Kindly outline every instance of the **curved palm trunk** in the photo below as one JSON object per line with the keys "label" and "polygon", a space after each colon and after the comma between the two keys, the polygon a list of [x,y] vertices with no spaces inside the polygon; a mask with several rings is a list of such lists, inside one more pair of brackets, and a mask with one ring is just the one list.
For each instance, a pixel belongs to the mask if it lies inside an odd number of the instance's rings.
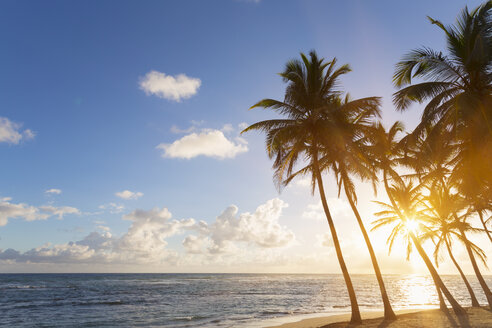
{"label": "curved palm trunk", "polygon": [[448,309],[441,291],[438,285],[434,279],[433,280],[433,281],[435,285],[437,292],[438,298],[439,300],[440,310],[444,312],[448,312]]}
{"label": "curved palm trunk", "polygon": [[346,189],[344,187],[347,198],[354,213],[362,233],[368,250],[370,255],[379,286],[384,306],[384,318],[387,320],[396,320],[396,316],[391,306],[386,290],[380,269],[369,237],[359,213],[352,199],[349,195]]}
{"label": "curved palm trunk", "polygon": [[352,311],[350,323],[355,324],[359,324],[362,322],[355,291],[352,284],[350,276],[345,263],[339,242],[333,220],[330,213],[326,199],[321,175],[316,155],[313,161],[313,169],[314,169],[318,185],[320,196],[325,214],[327,219],[335,248],[337,257],[347,288],[351,305],[351,309]]}
{"label": "curved palm trunk", "polygon": [[470,295],[472,303],[472,307],[480,307],[480,305],[475,295],[473,290],[461,268],[452,254],[450,246],[447,240],[445,240],[446,247],[448,251],[449,256],[459,272],[463,280]]}
{"label": "curved palm trunk", "polygon": [[[465,316],[466,312],[459,304],[454,298],[445,285],[441,279],[437,271],[428,257],[421,245],[420,242],[413,232],[410,232],[409,234],[419,254],[424,261],[435,283],[438,290],[438,296],[440,289],[444,295],[451,305],[454,311],[457,316]],[[404,217],[398,209],[398,207],[390,191],[387,179],[387,175],[386,170],[383,174],[384,183],[386,190],[386,192],[390,201],[402,220]]]}
{"label": "curved palm trunk", "polygon": [[465,311],[454,298],[445,285],[441,279],[437,271],[433,265],[431,261],[425,252],[420,243],[420,242],[413,232],[409,232],[410,236],[417,250],[424,261],[429,271],[437,286],[442,292],[451,305],[455,314],[459,316],[466,315]]}
{"label": "curved palm trunk", "polygon": [[492,293],[486,283],[480,271],[474,256],[472,250],[466,237],[465,232],[461,229],[460,228],[460,232],[463,239],[465,243],[465,247],[469,256],[473,268],[481,286],[486,296],[490,309],[492,309]]}
{"label": "curved palm trunk", "polygon": [[481,211],[478,211],[479,217],[482,224],[488,237],[491,242],[492,242],[492,238],[491,233],[488,229],[485,222],[483,218],[483,215]]}

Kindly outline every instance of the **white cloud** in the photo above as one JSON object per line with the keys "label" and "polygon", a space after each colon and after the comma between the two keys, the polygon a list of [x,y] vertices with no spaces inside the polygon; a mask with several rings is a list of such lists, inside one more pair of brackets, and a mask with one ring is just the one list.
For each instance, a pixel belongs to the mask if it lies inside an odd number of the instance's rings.
{"label": "white cloud", "polygon": [[218,130],[205,129],[198,133],[192,133],[181,138],[170,144],[162,143],[155,148],[163,150],[162,157],[175,158],[181,158],[190,159],[201,155],[211,157],[222,159],[228,158],[232,158],[241,153],[248,151],[246,140],[236,138],[235,142],[227,138],[222,131]]}
{"label": "white cloud", "polygon": [[0,226],[3,226],[7,224],[9,219],[23,219],[27,221],[41,220],[45,220],[52,216],[57,216],[61,220],[65,214],[80,214],[79,210],[73,207],[66,206],[64,207],[44,206],[36,207],[21,203],[16,204],[11,202],[11,198],[6,197],[4,198],[0,198]]}
{"label": "white cloud", "polygon": [[233,128],[232,124],[225,124],[221,130],[222,132],[226,133],[230,133],[234,131],[234,126]]}
{"label": "white cloud", "polygon": [[124,205],[111,202],[111,203],[101,205],[97,208],[104,210],[108,210],[111,214],[121,213],[125,208]]}
{"label": "white cloud", "polygon": [[187,252],[193,254],[202,254],[207,247],[210,247],[210,239],[205,236],[201,236],[189,235],[187,236],[186,236],[182,243]]}
{"label": "white cloud", "polygon": [[216,221],[209,225],[201,220],[200,224],[201,240],[196,237],[192,237],[184,241],[184,246],[193,252],[197,252],[197,248],[198,244],[204,245],[208,242],[204,237],[209,238],[208,252],[213,253],[223,253],[235,248],[233,242],[246,242],[260,247],[267,248],[281,247],[289,245],[295,238],[294,233],[290,230],[280,225],[278,221],[281,215],[283,208],[287,207],[286,203],[279,199],[275,198],[258,207],[254,213],[243,213],[238,216],[238,208],[234,205],[229,206],[221,215],[216,218]]}
{"label": "white cloud", "polygon": [[[238,215],[238,208],[233,205],[229,207],[210,225],[203,221],[198,222],[193,219],[172,219],[172,215],[167,208],[154,208],[150,210],[143,210],[139,209],[122,216],[122,219],[131,222],[127,232],[120,237],[116,237],[111,234],[109,227],[101,225],[97,226],[98,231],[92,232],[81,240],[57,245],[46,244],[23,253],[12,249],[0,250],[0,260],[23,263],[97,263],[142,264],[167,264],[178,265],[182,261],[194,261],[193,256],[201,256],[200,261],[223,261],[225,256],[231,261],[237,261],[235,250],[243,252],[244,247],[239,247],[241,243],[259,250],[267,250],[290,245],[295,238],[293,232],[280,225],[278,221],[281,215],[282,209],[288,205],[279,199],[273,199],[258,207],[254,213],[243,213]],[[174,236],[190,232],[196,233],[184,237],[182,242],[187,254],[180,254],[175,250],[168,248],[168,239]],[[252,256],[250,252],[245,252],[244,256]]]}
{"label": "white cloud", "polygon": [[56,194],[58,195],[62,193],[62,190],[54,188],[50,189],[49,189],[44,192],[47,194]]}
{"label": "white cloud", "polygon": [[167,243],[165,239],[193,228],[196,222],[192,219],[171,220],[172,214],[165,208],[156,208],[149,210],[135,210],[121,218],[132,222],[127,232],[119,238],[115,237],[109,232],[109,228],[105,226],[97,226],[102,232],[92,232],[80,241],[54,245],[48,244],[30,250],[24,253],[11,249],[0,251],[0,260],[7,260],[21,262],[46,263],[79,263],[83,262],[100,263],[152,263],[173,262],[177,259],[176,252],[166,249]]}
{"label": "white cloud", "polygon": [[125,191],[117,192],[115,194],[116,196],[123,199],[128,200],[132,199],[134,200],[139,198],[143,196],[143,193],[141,192],[133,192],[129,190],[123,190]]}
{"label": "white cloud", "polygon": [[21,131],[21,124],[16,123],[11,121],[7,118],[3,117],[0,117],[0,142],[3,142],[13,144],[19,144],[20,141],[24,139],[31,139],[35,137],[35,133],[29,129]]}
{"label": "white cloud", "polygon": [[49,206],[42,206],[38,208],[44,212],[52,214],[50,215],[54,215],[58,216],[58,219],[63,219],[63,216],[67,214],[80,214],[80,211],[76,208],[68,206],[59,207]]}
{"label": "white cloud", "polygon": [[139,259],[152,262],[159,261],[162,257],[162,255],[167,253],[166,247],[167,243],[165,239],[182,232],[184,230],[193,228],[196,223],[194,219],[171,220],[172,215],[167,208],[155,208],[149,211],[141,210],[136,210],[127,215],[123,216],[124,220],[133,221],[127,233],[115,244],[119,252],[123,251],[132,257],[134,256]]}
{"label": "white cloud", "polygon": [[[348,202],[344,200],[339,198],[332,197],[327,199],[328,206],[331,214],[333,218],[340,215],[350,215],[351,211],[350,206]],[[302,218],[306,219],[310,219],[320,221],[326,220],[326,218],[321,201],[314,204],[308,204],[307,208],[302,214]]]}
{"label": "white cloud", "polygon": [[99,225],[98,224],[97,229],[101,230],[105,232],[109,232],[112,230],[108,227],[103,225]]}
{"label": "white cloud", "polygon": [[201,79],[189,77],[184,74],[180,74],[176,76],[167,75],[157,71],[149,71],[140,81],[140,88],[148,95],[155,95],[158,97],[179,102],[183,99],[187,99],[196,94],[201,84]]}
{"label": "white cloud", "polygon": [[18,204],[10,203],[10,198],[3,198],[0,202],[0,226],[4,226],[8,223],[8,219],[22,218],[27,221],[42,220],[47,219],[50,215],[41,213],[38,208],[21,203]]}

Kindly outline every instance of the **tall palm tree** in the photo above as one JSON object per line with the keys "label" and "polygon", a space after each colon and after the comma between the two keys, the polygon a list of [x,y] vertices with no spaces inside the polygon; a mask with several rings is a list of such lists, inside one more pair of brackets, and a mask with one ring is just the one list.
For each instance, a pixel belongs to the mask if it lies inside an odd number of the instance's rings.
{"label": "tall palm tree", "polygon": [[[457,229],[460,234],[460,239],[462,240],[471,262],[473,268],[481,287],[484,292],[490,308],[492,311],[492,293],[479,269],[475,256],[477,246],[470,241],[466,235],[467,234],[467,230],[471,231],[475,231],[477,229],[471,229],[469,224],[466,221],[467,216],[466,215],[459,217],[455,215],[456,225],[457,223]],[[482,256],[482,262],[486,265],[485,259],[485,253]]]}
{"label": "tall palm tree", "polygon": [[[455,25],[446,27],[439,21],[428,17],[430,21],[444,31],[447,43],[448,54],[426,48],[417,49],[410,52],[397,64],[393,79],[396,86],[402,88],[394,94],[394,102],[398,110],[405,110],[414,102],[427,102],[423,111],[421,122],[415,129],[413,134],[421,134],[429,124],[442,131],[452,131],[454,139],[460,149],[454,160],[453,178],[461,183],[458,186],[462,192],[471,197],[484,193],[490,203],[492,199],[492,154],[492,82],[492,21],[491,17],[492,1],[488,1],[471,12],[465,7]],[[419,83],[413,83],[415,79],[424,80]]]}
{"label": "tall palm tree", "polygon": [[[402,220],[403,214],[398,206],[397,202],[393,194],[398,188],[394,186],[386,188],[386,192],[391,202],[391,206],[383,202],[374,201],[386,209],[380,212],[374,214],[381,218],[373,222],[373,227],[371,231],[390,224],[395,224],[387,240],[388,247],[388,254],[391,254],[394,242],[399,235],[404,237],[403,243],[406,248],[406,258],[409,259],[413,249],[413,243],[410,232],[416,232],[426,229],[426,225],[421,222],[422,217],[418,215],[422,211],[418,207],[421,197],[419,186],[406,190],[406,185],[400,176],[395,184],[400,186],[399,190],[400,198],[405,199],[407,213],[414,213],[408,223]],[[447,307],[439,285],[434,276],[431,275],[435,285],[439,301],[441,311],[447,311]]]}
{"label": "tall palm tree", "polygon": [[[396,136],[405,130],[402,122],[396,121],[387,131],[381,122],[377,122],[373,127],[369,136],[369,148],[367,151],[370,157],[370,161],[375,168],[381,171],[385,189],[388,196],[394,208],[397,208],[397,205],[390,193],[390,188],[389,180],[394,181],[395,184],[404,184],[404,182],[396,170],[397,166],[404,165],[414,168],[419,168],[412,160],[414,158],[408,156],[409,144],[415,147],[416,138],[405,137],[398,141]],[[445,312],[447,309],[442,293],[435,281],[437,295],[439,299],[440,307]],[[412,243],[408,234],[406,235],[407,255],[407,259],[411,251],[411,247]],[[388,239],[388,242],[395,239],[395,235]],[[391,251],[391,241],[389,250]],[[419,170],[416,175],[419,176]],[[409,176],[415,176],[413,173]]]}
{"label": "tall palm tree", "polygon": [[[456,230],[455,234],[464,244],[477,277],[492,309],[492,293],[483,278],[475,259],[474,254],[480,256],[479,248],[466,239],[466,233],[470,231],[478,232],[465,221],[472,213],[477,212],[487,233],[486,223],[483,219],[483,213],[492,206],[480,192],[471,197],[468,195],[467,199],[457,193],[452,194],[449,184],[457,181],[450,167],[459,152],[459,145],[452,141],[452,131],[439,129],[434,126],[427,126],[421,135],[410,135],[405,138],[406,154],[404,164],[411,167],[415,170],[420,181],[430,186],[432,197],[427,198],[428,203],[432,203],[435,217],[441,216],[440,222],[448,229],[450,221]],[[466,278],[450,253],[452,260],[457,267],[464,281]],[[466,283],[472,298],[472,303],[476,301],[470,286]],[[462,212],[469,206],[468,212],[460,216],[458,212]],[[443,207],[442,202],[446,203]]]}
{"label": "tall palm tree", "polygon": [[[361,318],[356,296],[351,279],[344,260],[336,229],[326,200],[320,164],[320,153],[322,149],[324,157],[330,153],[334,154],[343,149],[345,135],[338,122],[332,120],[339,114],[333,114],[356,108],[378,107],[379,99],[374,97],[355,100],[341,104],[341,92],[338,88],[338,80],[341,75],[348,73],[350,69],[348,65],[344,65],[337,68],[335,59],[329,62],[324,62],[313,50],[308,57],[301,53],[301,60],[292,60],[287,63],[284,70],[280,75],[287,84],[284,100],[263,99],[250,108],[261,107],[274,110],[285,118],[262,121],[254,124],[241,131],[259,130],[266,133],[266,147],[269,158],[274,159],[274,178],[279,189],[289,183],[295,176],[307,174],[311,176],[313,192],[317,184],[323,207],[331,233],[337,257],[348,291],[352,312],[351,323],[361,323]],[[298,164],[305,166],[294,172]],[[329,150],[325,145],[331,145]]]}
{"label": "tall palm tree", "polygon": [[[425,197],[425,204],[426,210],[421,214],[431,222],[431,228],[423,235],[423,239],[431,238],[435,243],[434,260],[437,267],[439,264],[440,254],[443,248],[445,248],[450,258],[457,269],[470,295],[473,307],[479,307],[480,305],[471,286],[452,252],[452,236],[461,240],[461,235],[457,227],[463,223],[455,220],[455,213],[461,210],[463,204],[462,199],[456,194],[450,195],[448,191],[439,184],[435,182],[429,190],[429,195]],[[485,255],[483,251],[474,244],[473,249],[477,255],[483,259]],[[467,224],[465,228],[467,231],[476,230]]]}
{"label": "tall palm tree", "polygon": [[[365,108],[362,112],[359,110],[345,111],[349,115],[341,121],[340,126],[346,126],[346,135],[350,138],[346,138],[345,150],[336,154],[329,153],[320,160],[323,170],[331,167],[336,176],[339,189],[339,196],[342,187],[352,210],[355,216],[367,247],[378,283],[384,306],[384,316],[385,320],[396,320],[396,316],[391,306],[379,265],[370,239],[359,212],[357,208],[357,196],[352,176],[356,176],[361,180],[371,180],[375,190],[376,187],[374,183],[377,178],[375,171],[367,145],[369,134],[372,130],[374,116],[379,113],[372,108]],[[327,149],[331,145],[326,145]]]}
{"label": "tall palm tree", "polygon": [[451,305],[456,315],[461,316],[466,315],[465,311],[454,298],[445,285],[422,246],[420,239],[417,235],[420,231],[427,230],[426,226],[421,223],[426,221],[425,217],[421,215],[423,210],[421,204],[421,185],[414,186],[412,182],[406,183],[401,180],[386,191],[391,202],[392,203],[388,204],[381,202],[376,202],[384,208],[384,210],[375,214],[380,218],[374,222],[373,230],[388,225],[394,226],[388,239],[389,247],[390,251],[397,236],[402,234],[406,236],[407,246],[407,259],[412,249],[412,244],[416,248],[428,269],[438,290],[442,292]]}

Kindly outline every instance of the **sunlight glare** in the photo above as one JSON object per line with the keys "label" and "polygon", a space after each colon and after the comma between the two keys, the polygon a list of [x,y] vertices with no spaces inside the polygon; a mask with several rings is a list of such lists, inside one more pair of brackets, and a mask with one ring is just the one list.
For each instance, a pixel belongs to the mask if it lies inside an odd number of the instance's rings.
{"label": "sunlight glare", "polygon": [[409,232],[415,233],[419,231],[419,223],[415,220],[413,218],[409,218],[411,219],[406,220],[405,225],[405,229]]}

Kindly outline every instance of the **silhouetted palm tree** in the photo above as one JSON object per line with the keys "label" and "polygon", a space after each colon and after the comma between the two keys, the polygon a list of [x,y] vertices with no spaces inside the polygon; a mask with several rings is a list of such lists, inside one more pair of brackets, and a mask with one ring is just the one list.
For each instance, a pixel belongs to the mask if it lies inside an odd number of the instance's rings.
{"label": "silhouetted palm tree", "polygon": [[403,163],[402,160],[402,147],[397,140],[397,135],[405,130],[402,122],[396,121],[387,132],[381,122],[376,123],[371,131],[371,134],[367,137],[370,141],[369,149],[366,150],[371,159],[371,162],[374,167],[382,171],[383,182],[386,190],[390,189],[389,181],[391,180],[397,183],[402,182],[400,175],[396,172],[396,168]]}
{"label": "silhouetted palm tree", "polygon": [[[476,229],[472,230],[470,225],[466,221],[466,214],[461,217],[455,216],[457,228],[460,234],[460,239],[462,240],[471,262],[473,268],[481,287],[485,294],[490,308],[492,311],[492,293],[481,273],[475,258],[474,251],[478,246],[474,245],[467,237],[466,235],[468,231],[476,231]],[[485,266],[486,264],[485,259],[482,259]],[[483,258],[486,256],[483,254]]]}
{"label": "silhouetted palm tree", "polygon": [[[440,215],[447,214],[444,220],[448,220],[447,216],[452,216],[453,225],[457,230],[458,234],[466,247],[475,272],[483,290],[491,307],[492,294],[481,274],[473,254],[477,248],[467,241],[466,236],[467,231],[478,231],[467,223],[465,219],[475,212],[479,215],[485,230],[488,233],[485,221],[483,219],[483,213],[492,206],[480,193],[476,194],[472,197],[468,196],[466,200],[463,196],[456,194],[451,195],[449,181],[456,181],[456,177],[452,172],[451,167],[452,163],[456,161],[456,153],[459,157],[460,150],[458,145],[452,141],[452,131],[435,129],[435,126],[426,126],[424,131],[419,135],[412,135],[405,137],[405,150],[406,154],[404,164],[411,167],[415,170],[420,181],[429,185],[434,193],[432,198],[428,198],[428,201],[434,201],[434,211],[440,211]],[[439,202],[447,200],[447,204],[445,207],[439,206]],[[458,212],[465,210],[468,207],[466,215],[459,216]],[[436,190],[441,190],[441,195],[435,194]],[[454,201],[448,201],[451,197]],[[459,229],[463,229],[462,233]]]}
{"label": "silhouetted palm tree", "polygon": [[470,213],[477,213],[483,227],[490,241],[492,242],[492,232],[488,229],[492,229],[486,225],[492,220],[492,216],[486,219],[483,217],[492,211],[492,204],[485,199],[485,197],[477,196],[467,201],[470,206],[470,210],[469,208]]}
{"label": "silhouetted palm tree", "polygon": [[381,202],[376,202],[386,210],[384,210],[375,214],[381,218],[374,222],[373,230],[386,225],[394,225],[388,240],[390,251],[397,236],[402,233],[406,236],[407,248],[407,258],[412,249],[413,244],[426,265],[433,279],[439,294],[440,289],[451,305],[456,315],[465,315],[467,314],[454,298],[445,285],[422,246],[419,237],[415,234],[421,231],[426,232],[427,228],[421,222],[427,219],[420,214],[425,210],[422,207],[421,185],[414,186],[411,182],[406,183],[400,178],[399,182],[388,188],[387,193],[392,204],[388,204]]}
{"label": "silhouetted palm tree", "polygon": [[413,170],[416,174],[406,174],[409,176],[417,178],[419,182],[428,185],[438,182],[443,184],[443,180],[449,177],[452,171],[452,161],[459,150],[456,144],[452,140],[452,134],[448,131],[441,131],[431,126],[426,126],[424,131],[419,135],[410,134],[404,137],[399,143],[403,154],[400,163],[405,166]]}
{"label": "silhouetted palm tree", "polygon": [[[427,218],[431,223],[431,228],[423,235],[423,239],[431,238],[435,242],[434,261],[438,267],[442,247],[446,249],[449,256],[456,267],[470,295],[473,307],[478,307],[480,306],[473,290],[461,268],[452,253],[452,236],[461,241],[461,235],[459,232],[459,226],[465,225],[464,230],[476,232],[476,229],[465,223],[455,219],[455,213],[461,211],[464,205],[463,200],[458,194],[450,195],[447,190],[438,183],[434,183],[429,190],[429,195],[425,197],[425,202],[426,210],[420,214]],[[485,254],[478,246],[473,245],[474,252],[482,259],[484,259]]]}
{"label": "silhouetted palm tree", "polygon": [[[440,22],[429,17],[429,20],[443,30],[446,36],[448,55],[428,48],[423,48],[411,51],[397,64],[394,79],[395,86],[404,87],[394,94],[394,102],[398,110],[406,110],[412,102],[427,102],[423,112],[421,122],[412,133],[418,135],[424,132],[426,126],[433,125],[441,131],[452,131],[453,138],[460,149],[454,160],[453,179],[460,182],[458,186],[463,193],[471,197],[481,194],[490,202],[492,198],[492,156],[492,103],[492,22],[491,17],[492,1],[488,1],[471,12],[465,7],[455,25],[447,27]],[[412,84],[414,78],[425,80],[424,82]]]}
{"label": "silhouetted palm tree", "polygon": [[[307,174],[311,175],[313,192],[317,184],[323,207],[329,226],[337,256],[347,288],[350,300],[352,312],[351,323],[360,323],[361,319],[356,296],[349,273],[346,267],[335,226],[325,196],[320,164],[321,149],[324,156],[340,151],[345,143],[345,135],[338,122],[330,120],[338,115],[333,113],[355,108],[377,107],[380,103],[378,98],[366,98],[344,103],[340,100],[341,94],[337,87],[339,77],[350,71],[349,65],[344,65],[336,69],[336,59],[325,63],[323,59],[319,59],[316,53],[311,51],[309,60],[303,53],[300,60],[292,60],[287,63],[285,69],[280,75],[287,84],[284,101],[280,101],[272,99],[264,99],[250,108],[261,107],[274,110],[286,118],[261,121],[250,126],[242,131],[258,130],[266,132],[266,144],[267,152],[270,158],[275,158],[273,166],[275,170],[274,178],[279,188],[289,183],[295,176]],[[297,164],[306,165],[296,172],[293,171]],[[326,149],[325,145],[331,145],[330,149]]]}
{"label": "silhouetted palm tree", "polygon": [[372,180],[375,189],[376,187],[374,183],[377,178],[373,164],[370,155],[370,148],[366,145],[370,141],[369,137],[372,130],[374,117],[379,117],[379,102],[363,107],[350,105],[350,102],[347,97],[343,103],[337,104],[340,108],[329,113],[335,117],[329,119],[334,122],[338,122],[338,128],[345,137],[344,140],[345,144],[340,144],[340,149],[336,152],[332,151],[333,145],[323,145],[321,153],[327,150],[327,154],[320,159],[321,170],[332,169],[335,174],[339,188],[339,197],[342,186],[357,221],[367,247],[378,283],[383,301],[384,309],[384,316],[385,320],[396,320],[396,316],[391,306],[379,265],[370,239],[359,212],[356,205],[357,201],[357,196],[352,176],[356,176],[361,180]]}

